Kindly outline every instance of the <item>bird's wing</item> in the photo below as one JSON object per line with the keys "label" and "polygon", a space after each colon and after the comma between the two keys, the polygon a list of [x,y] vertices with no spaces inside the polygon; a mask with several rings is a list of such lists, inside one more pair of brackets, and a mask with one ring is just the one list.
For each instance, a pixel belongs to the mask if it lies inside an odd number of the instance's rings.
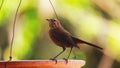
{"label": "bird's wing", "polygon": [[69,32],[64,31],[60,29],[55,29],[57,30],[51,30],[53,31],[49,34],[53,36],[50,37],[54,39],[53,40],[59,43],[63,44],[63,47],[64,45],[68,47],[73,47],[71,46],[75,47],[79,47],[77,45],[73,40],[70,34],[69,33]]}

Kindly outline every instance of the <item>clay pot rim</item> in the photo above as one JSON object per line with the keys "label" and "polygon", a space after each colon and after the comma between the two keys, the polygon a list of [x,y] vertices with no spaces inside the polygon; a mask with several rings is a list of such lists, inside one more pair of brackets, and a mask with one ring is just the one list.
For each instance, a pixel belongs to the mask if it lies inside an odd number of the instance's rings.
{"label": "clay pot rim", "polygon": [[[52,62],[50,61],[54,62],[51,60],[14,60],[8,62],[30,62],[34,61],[35,62],[42,62],[40,61],[44,62],[48,61]],[[85,60],[68,60],[68,62],[84,62],[85,64]],[[7,62],[9,61],[5,60],[0,60],[0,62]],[[59,62],[65,62],[65,60],[56,60]]]}
{"label": "clay pot rim", "polygon": [[77,68],[81,67],[85,65],[85,61],[83,60],[68,60],[68,63],[65,62],[65,60],[57,60],[57,64],[55,61],[49,60],[13,60],[11,61],[0,61],[0,64],[2,67],[3,68],[6,66],[11,67],[17,68],[18,67],[26,68],[27,66],[27,68],[34,67],[32,68],[37,68],[41,67],[42,68],[47,68],[45,67],[49,68],[47,67],[52,68],[50,67],[56,68],[60,67],[61,68]]}

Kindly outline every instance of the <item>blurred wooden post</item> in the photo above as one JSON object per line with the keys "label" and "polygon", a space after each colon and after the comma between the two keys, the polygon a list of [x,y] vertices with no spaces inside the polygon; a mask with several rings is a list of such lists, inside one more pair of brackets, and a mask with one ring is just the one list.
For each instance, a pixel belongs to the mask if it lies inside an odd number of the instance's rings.
{"label": "blurred wooden post", "polygon": [[67,64],[66,63],[64,60],[58,60],[58,61],[57,65],[54,61],[50,60],[19,60],[15,61],[9,61],[11,62],[5,61],[0,61],[0,68],[5,68],[5,64],[6,66],[6,68],[81,68],[84,64],[85,66],[85,61],[83,60],[69,60]]}

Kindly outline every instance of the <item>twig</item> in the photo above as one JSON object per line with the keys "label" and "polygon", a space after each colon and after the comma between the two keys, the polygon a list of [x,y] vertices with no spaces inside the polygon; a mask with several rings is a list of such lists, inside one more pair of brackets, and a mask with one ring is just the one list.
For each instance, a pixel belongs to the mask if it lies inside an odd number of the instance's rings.
{"label": "twig", "polygon": [[11,42],[10,49],[10,53],[9,60],[12,60],[12,49],[14,40],[15,28],[16,21],[19,8],[21,4],[22,0],[20,0],[19,4],[16,11],[14,20],[13,27],[13,32],[11,33],[13,33]]}
{"label": "twig", "polygon": [[51,1],[52,0],[49,0],[50,3],[54,11],[56,17],[59,21],[59,19],[56,12],[54,7]]}
{"label": "twig", "polygon": [[0,6],[0,11],[3,5],[4,1],[5,0],[2,0],[2,2]]}

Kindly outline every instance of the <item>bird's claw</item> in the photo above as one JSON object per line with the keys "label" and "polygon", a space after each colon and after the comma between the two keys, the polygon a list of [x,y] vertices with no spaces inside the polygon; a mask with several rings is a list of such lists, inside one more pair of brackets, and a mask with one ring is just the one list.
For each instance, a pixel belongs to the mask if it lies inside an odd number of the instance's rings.
{"label": "bird's claw", "polygon": [[50,58],[50,60],[55,61],[55,64],[57,64],[57,59],[53,58]]}
{"label": "bird's claw", "polygon": [[66,61],[66,65],[68,63],[68,59],[66,58],[64,58],[62,59]]}

